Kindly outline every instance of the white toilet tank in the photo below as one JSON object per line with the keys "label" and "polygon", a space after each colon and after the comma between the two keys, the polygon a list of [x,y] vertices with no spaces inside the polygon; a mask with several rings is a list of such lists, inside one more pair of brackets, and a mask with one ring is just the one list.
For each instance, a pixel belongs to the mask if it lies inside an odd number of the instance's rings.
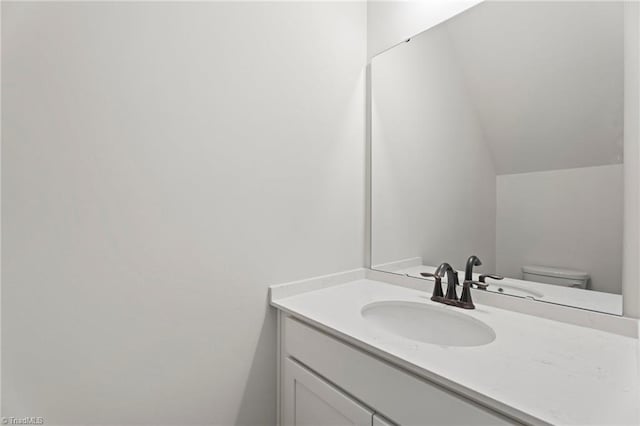
{"label": "white toilet tank", "polygon": [[523,277],[524,281],[532,281],[562,286],[586,289],[590,277],[588,272],[553,267],[534,265],[522,267]]}

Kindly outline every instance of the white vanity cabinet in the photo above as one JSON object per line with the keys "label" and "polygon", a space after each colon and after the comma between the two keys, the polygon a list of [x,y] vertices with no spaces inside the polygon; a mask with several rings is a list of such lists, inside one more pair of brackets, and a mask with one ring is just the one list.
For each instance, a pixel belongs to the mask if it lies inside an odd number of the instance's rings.
{"label": "white vanity cabinet", "polygon": [[280,367],[280,424],[287,426],[320,426],[355,425],[359,426],[434,425],[511,425],[519,423],[392,364],[286,315],[281,312],[279,333]]}
{"label": "white vanity cabinet", "polygon": [[358,426],[372,426],[374,412],[359,403],[301,365],[290,358],[285,358],[284,363],[284,371],[282,388],[283,396],[283,424],[289,426],[353,425]]}

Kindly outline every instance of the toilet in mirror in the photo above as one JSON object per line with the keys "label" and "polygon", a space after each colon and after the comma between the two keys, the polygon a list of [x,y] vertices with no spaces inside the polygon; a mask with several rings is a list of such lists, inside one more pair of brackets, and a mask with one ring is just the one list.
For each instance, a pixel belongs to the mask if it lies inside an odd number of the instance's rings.
{"label": "toilet in mirror", "polygon": [[448,20],[417,35],[374,57],[371,63],[371,268],[420,278],[447,261],[463,275],[467,258],[475,254],[482,262],[473,268],[473,280],[487,283],[475,289],[618,315],[622,313],[625,166],[624,151],[633,141],[625,140],[625,77],[624,73],[625,47],[624,2],[483,2]]}

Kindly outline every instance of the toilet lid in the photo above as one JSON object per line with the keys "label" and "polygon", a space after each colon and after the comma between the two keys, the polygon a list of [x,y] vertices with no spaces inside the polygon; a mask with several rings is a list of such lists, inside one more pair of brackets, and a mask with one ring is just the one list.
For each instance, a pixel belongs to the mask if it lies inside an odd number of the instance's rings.
{"label": "toilet lid", "polygon": [[589,274],[583,271],[560,268],[546,266],[532,265],[527,266],[523,266],[521,270],[525,273],[546,276],[570,279],[585,279],[589,278]]}

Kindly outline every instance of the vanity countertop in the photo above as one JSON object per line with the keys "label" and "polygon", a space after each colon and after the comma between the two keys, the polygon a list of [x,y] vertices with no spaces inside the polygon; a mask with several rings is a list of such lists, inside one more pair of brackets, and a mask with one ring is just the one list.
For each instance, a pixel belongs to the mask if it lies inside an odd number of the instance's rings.
{"label": "vanity countertop", "polygon": [[[392,362],[504,413],[515,415],[522,421],[539,424],[610,425],[640,425],[640,347],[638,339],[477,304],[475,310],[464,310],[432,302],[426,292],[366,279],[360,279],[351,282],[271,300],[273,306]],[[404,301],[425,303],[444,309],[452,309],[483,321],[495,330],[496,338],[491,344],[473,347],[447,347],[410,340],[381,330],[366,321],[361,314],[362,306],[379,301]]]}

